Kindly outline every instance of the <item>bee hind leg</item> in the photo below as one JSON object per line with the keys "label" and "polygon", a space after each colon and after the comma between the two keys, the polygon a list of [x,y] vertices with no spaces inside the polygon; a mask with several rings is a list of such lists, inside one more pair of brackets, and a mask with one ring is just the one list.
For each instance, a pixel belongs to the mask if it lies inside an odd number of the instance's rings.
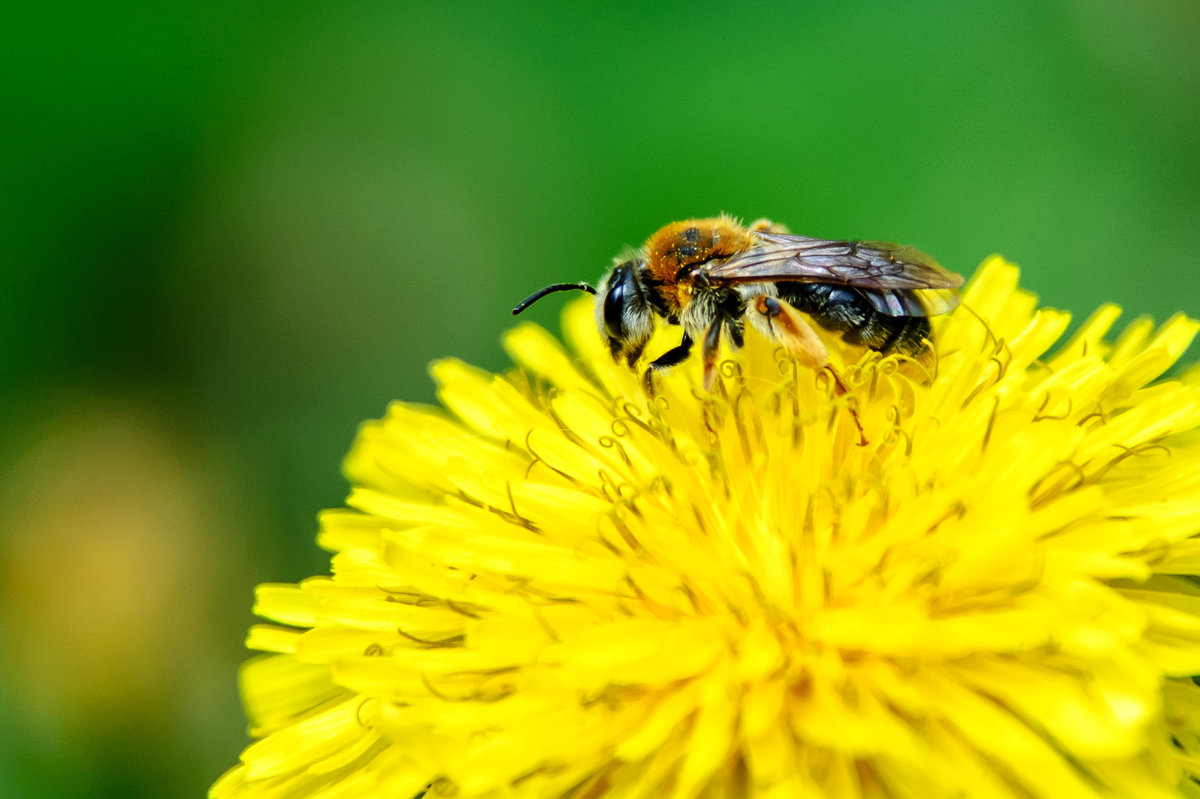
{"label": "bee hind leg", "polygon": [[790,233],[788,228],[767,218],[760,218],[751,222],[748,228],[753,232],[784,234]]}
{"label": "bee hind leg", "polygon": [[755,301],[755,310],[765,318],[769,328],[783,346],[801,365],[815,370],[819,370],[828,366],[828,351],[824,343],[816,333],[795,308],[786,302],[768,295],[759,295]]}
{"label": "bee hind leg", "polygon": [[[755,310],[765,318],[768,326],[783,346],[800,364],[811,369],[828,371],[834,382],[835,394],[841,396],[848,394],[849,390],[829,360],[825,344],[798,311],[788,303],[772,296],[759,295],[754,302]],[[866,446],[868,442],[856,409],[853,405],[846,405],[860,436],[860,446]]]}

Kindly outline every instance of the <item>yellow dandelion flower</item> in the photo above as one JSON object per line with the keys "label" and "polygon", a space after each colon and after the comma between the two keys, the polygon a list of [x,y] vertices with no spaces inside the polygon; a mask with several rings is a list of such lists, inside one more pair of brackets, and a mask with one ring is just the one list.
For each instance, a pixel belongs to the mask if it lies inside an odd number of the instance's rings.
{"label": "yellow dandelion flower", "polygon": [[[1119,309],[1105,305],[1057,350],[1069,320],[1017,287],[1017,268],[997,258],[982,265],[955,313],[936,319],[937,371],[830,343],[852,393],[838,396],[824,376],[797,368],[776,347],[752,335],[708,394],[695,361],[668,372],[650,401],[633,373],[611,363],[586,300],[568,305],[564,324],[574,357],[538,326],[520,325],[505,340],[518,369],[500,377],[449,360],[433,366],[444,410],[399,403],[363,429],[345,467],[354,485],[346,509],[324,513],[319,541],[333,553],[332,576],[259,588],[256,612],[274,623],[251,629],[249,646],[268,653],[244,666],[242,686],[256,741],[212,790],[213,797],[430,797],[1195,797],[1200,760],[1200,592],[1200,444],[1200,373],[1155,383],[1187,349],[1198,323],[1179,316],[1158,327],[1139,319],[1108,340]],[[869,442],[861,447],[849,404],[854,402]]]}

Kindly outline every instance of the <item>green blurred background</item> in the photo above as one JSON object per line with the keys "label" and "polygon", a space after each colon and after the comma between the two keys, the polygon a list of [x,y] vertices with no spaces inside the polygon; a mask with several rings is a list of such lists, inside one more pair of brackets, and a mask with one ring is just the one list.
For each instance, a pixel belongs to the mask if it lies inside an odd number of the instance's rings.
{"label": "green blurred background", "polygon": [[[432,400],[427,362],[451,354],[494,370],[506,365],[498,340],[514,302],[548,281],[595,279],[623,244],[637,244],[662,223],[691,215],[771,216],[806,234],[912,242],[962,273],[996,250],[1021,263],[1025,282],[1050,304],[1082,314],[1110,299],[1136,314],[1200,313],[1195,256],[1200,229],[1200,6],[1192,0],[773,3],[250,3],[210,0],[156,5],[118,2],[65,11],[66,4],[31,4],[4,12],[0,170],[0,622],[0,794],[7,796],[200,796],[247,742],[234,682],[254,584],[325,572],[328,558],[314,547],[315,513],[345,496],[339,465],[360,420],[380,415],[389,399]],[[562,303],[548,299],[530,315],[552,325]]]}

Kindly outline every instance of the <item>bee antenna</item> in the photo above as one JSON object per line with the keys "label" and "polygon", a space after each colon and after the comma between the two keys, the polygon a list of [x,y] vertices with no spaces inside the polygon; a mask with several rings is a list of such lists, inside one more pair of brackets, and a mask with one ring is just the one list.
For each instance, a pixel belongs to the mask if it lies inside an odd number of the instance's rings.
{"label": "bee antenna", "polygon": [[547,286],[534,293],[519,303],[512,311],[513,315],[519,314],[536,301],[549,294],[562,291],[575,290],[581,290],[591,294],[597,294],[597,290],[586,283],[581,282],[579,283],[560,283]]}

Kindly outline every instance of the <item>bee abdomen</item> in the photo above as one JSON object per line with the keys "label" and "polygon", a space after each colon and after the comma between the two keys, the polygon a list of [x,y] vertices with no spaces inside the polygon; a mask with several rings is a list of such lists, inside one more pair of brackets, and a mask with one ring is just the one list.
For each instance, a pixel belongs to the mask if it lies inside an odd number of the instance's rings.
{"label": "bee abdomen", "polygon": [[911,356],[920,356],[928,350],[931,328],[928,318],[913,316],[891,316],[878,312],[865,297],[851,288],[818,283],[809,284],[781,282],[776,284],[779,296],[810,316],[821,327],[840,334],[847,343],[864,346],[885,354],[895,353]]}
{"label": "bee abdomen", "polygon": [[895,353],[915,357],[923,355],[929,348],[931,333],[930,321],[924,317],[895,317],[872,312],[866,323],[860,328],[848,332],[842,337],[849,343],[863,345],[885,354]]}
{"label": "bee abdomen", "polygon": [[798,309],[808,314],[824,328],[845,335],[863,327],[875,313],[864,298],[853,290],[827,284],[777,283],[776,288],[780,297]]}

